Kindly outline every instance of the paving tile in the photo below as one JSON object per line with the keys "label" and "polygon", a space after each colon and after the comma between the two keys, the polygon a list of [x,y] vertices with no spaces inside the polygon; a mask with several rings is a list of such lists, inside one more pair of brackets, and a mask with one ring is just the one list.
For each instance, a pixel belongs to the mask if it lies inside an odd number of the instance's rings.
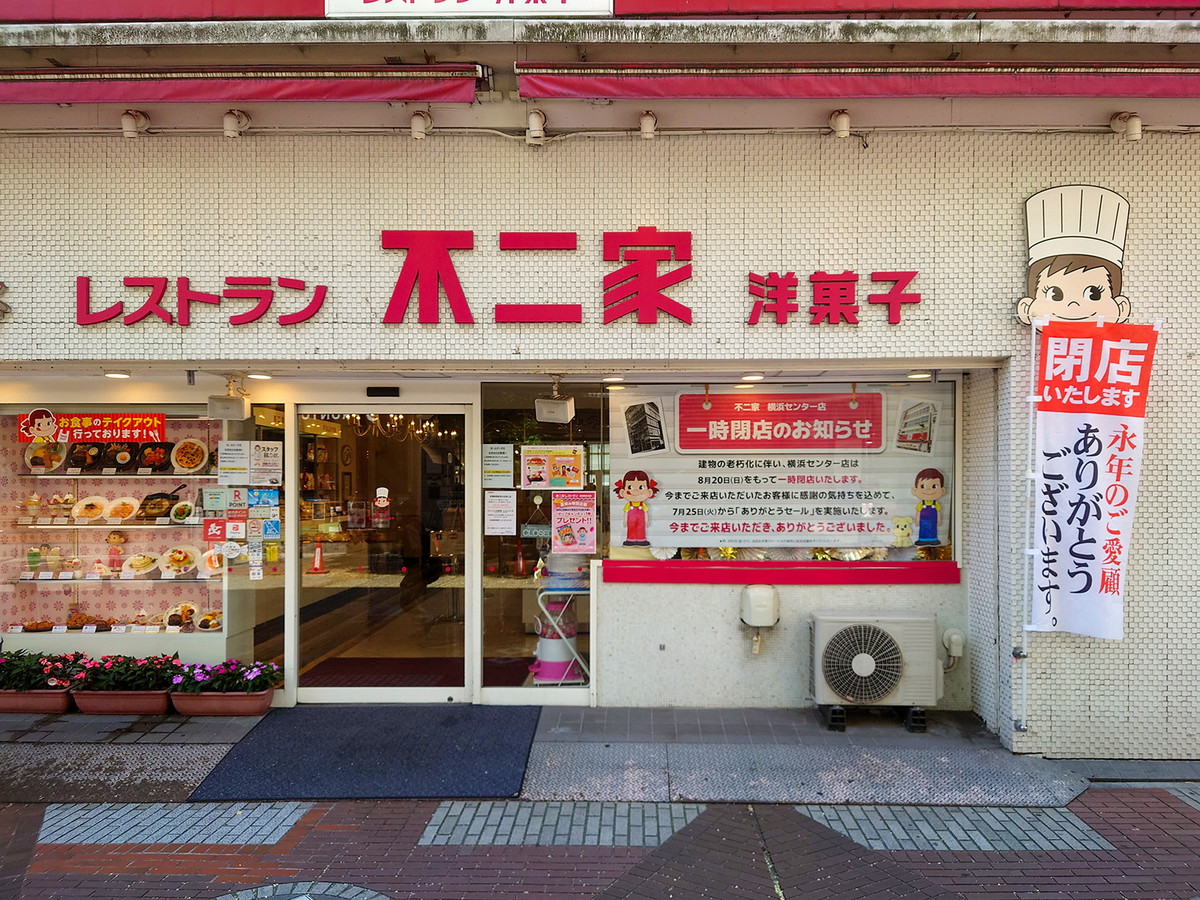
{"label": "paving tile", "polygon": [[700,802],[745,801],[757,802],[826,803],[840,802],[945,805],[994,805],[1057,806],[1065,803],[1086,789],[1086,782],[1047,761],[1000,751],[968,747],[940,753],[934,766],[927,752],[897,747],[869,751],[864,748],[696,744],[673,744],[666,748],[672,800]]}
{"label": "paving tile", "polygon": [[646,743],[567,743],[535,741],[531,748],[521,795],[522,800],[617,800],[666,802],[670,799],[667,782],[666,750],[663,745]]}
{"label": "paving tile", "polygon": [[[703,807],[695,804],[681,804],[568,802],[564,803],[480,801],[467,803],[442,803],[434,813],[419,840],[420,845],[511,845],[562,846],[580,845],[653,847],[661,844],[703,811]],[[637,827],[630,827],[630,819],[636,819]],[[618,828],[613,826],[619,819],[623,824]]]}
{"label": "paving tile", "polygon": [[[900,807],[807,805],[796,807],[797,811],[871,849],[879,850],[964,851],[1023,851],[1062,850],[1100,851],[1113,850],[1114,846],[1067,810],[1038,808]],[[906,819],[902,827],[893,828],[897,815]],[[884,810],[890,810],[891,816],[885,817]]]}
{"label": "paving tile", "polygon": [[195,788],[229,750],[232,745],[160,744],[35,744],[9,743],[0,745],[0,769],[5,775],[0,781],[0,802],[124,802],[134,799],[146,801],[185,800]]}

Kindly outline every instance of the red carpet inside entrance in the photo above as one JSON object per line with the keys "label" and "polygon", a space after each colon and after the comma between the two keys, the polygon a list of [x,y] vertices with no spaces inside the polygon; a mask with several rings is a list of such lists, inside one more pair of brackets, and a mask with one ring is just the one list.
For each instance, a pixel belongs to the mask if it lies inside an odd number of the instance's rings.
{"label": "red carpet inside entrance", "polygon": [[[462,657],[377,658],[336,657],[325,660],[300,675],[300,687],[445,687],[464,686],[464,661]],[[534,662],[532,657],[495,657],[483,659],[483,687],[522,686],[529,675],[528,667]]]}

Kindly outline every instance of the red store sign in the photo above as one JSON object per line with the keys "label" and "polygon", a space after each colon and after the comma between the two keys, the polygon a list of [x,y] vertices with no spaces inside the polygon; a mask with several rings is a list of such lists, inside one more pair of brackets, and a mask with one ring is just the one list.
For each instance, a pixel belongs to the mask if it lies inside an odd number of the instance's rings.
{"label": "red store sign", "polygon": [[883,446],[883,399],[881,393],[748,394],[740,392],[736,394],[683,393],[678,396],[678,443],[680,452],[706,453],[721,452],[856,452],[881,450]]}
{"label": "red store sign", "polygon": [[[190,326],[194,304],[217,306],[239,304],[227,321],[235,327],[257,322],[273,311],[278,325],[287,326],[311,320],[321,312],[330,287],[287,277],[242,274],[226,276],[220,292],[197,290],[188,277],[126,276],[122,286],[147,292],[135,305],[123,298],[94,309],[90,276],[76,277],[76,323],[85,326],[117,320],[126,327],[154,318],[168,325]],[[673,294],[693,276],[693,241],[691,231],[664,231],[650,225],[630,231],[604,232],[601,258],[614,266],[603,277],[598,297],[604,325],[631,317],[640,325],[658,323],[660,315],[691,325],[694,311]],[[401,324],[415,317],[418,324],[440,325],[446,309],[455,324],[475,324],[477,318],[457,272],[464,252],[476,249],[473,230],[386,230],[381,233],[381,249],[405,251],[394,288],[380,319],[383,324]],[[841,273],[813,272],[806,277],[811,295],[807,307],[810,325],[859,324],[858,274],[847,270]],[[798,274],[771,272],[767,276],[749,271],[745,321],[750,325],[784,325],[800,310]],[[491,318],[494,323],[582,324],[585,311],[583,303],[495,302]],[[886,291],[866,293],[867,303],[886,308],[888,324],[900,324],[903,306],[921,302],[921,294],[906,290],[918,274],[915,270],[870,272],[871,283],[890,285]],[[497,238],[499,251],[578,251],[576,232],[502,231]],[[515,276],[529,294],[538,293],[543,283],[524,269]]]}

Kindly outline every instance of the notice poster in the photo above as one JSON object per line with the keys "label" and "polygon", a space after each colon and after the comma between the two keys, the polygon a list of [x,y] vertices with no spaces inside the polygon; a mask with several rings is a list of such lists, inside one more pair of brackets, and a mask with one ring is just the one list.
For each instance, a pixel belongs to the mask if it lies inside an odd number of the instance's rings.
{"label": "notice poster", "polygon": [[249,441],[239,441],[223,440],[218,442],[218,485],[248,485],[250,481],[250,465],[251,457]]}
{"label": "notice poster", "polygon": [[1036,426],[1037,438],[1032,630],[1063,631],[1109,639],[1123,639],[1123,591],[1144,440],[1144,412],[1157,336],[1155,326],[1051,321],[1041,327]]}
{"label": "notice poster", "polygon": [[546,445],[527,445],[521,447],[521,488],[529,490],[548,489],[574,490],[582,489],[584,482],[583,445],[550,446]]}
{"label": "notice poster", "polygon": [[621,408],[612,415],[611,469],[614,488],[610,497],[613,546],[659,548],[771,548],[755,558],[810,558],[807,548],[887,548],[887,559],[914,559],[921,548],[949,545],[954,463],[953,384],[873,386],[781,386],[752,390],[687,388],[670,393],[633,388],[622,393]]}
{"label": "notice poster", "polygon": [[485,489],[509,489],[513,488],[514,467],[513,444],[484,444],[482,450],[483,477],[481,486]]}
{"label": "notice poster", "polygon": [[551,514],[551,553],[577,553],[594,554],[596,550],[596,493],[592,491],[557,491],[552,493]]}
{"label": "notice poster", "polygon": [[489,490],[484,493],[485,502],[484,515],[484,535],[509,536],[516,535],[517,496],[515,490]]}

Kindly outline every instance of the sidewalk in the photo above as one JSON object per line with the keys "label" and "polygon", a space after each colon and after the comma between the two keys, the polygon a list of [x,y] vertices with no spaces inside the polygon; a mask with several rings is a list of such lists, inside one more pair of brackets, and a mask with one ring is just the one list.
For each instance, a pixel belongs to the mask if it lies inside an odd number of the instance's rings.
{"label": "sidewalk", "polygon": [[[463,801],[341,800],[258,803],[186,803],[186,795],[257,720],[128,719],[0,716],[0,854],[0,899],[135,898],[481,898],[816,898],[961,897],[983,900],[1038,898],[1189,900],[1200,897],[1200,762],[1051,761],[1012,756],[968,716],[931,714],[929,734],[909,734],[890,715],[853,715],[845,733],[826,732],[811,711],[545,709],[541,713],[520,798]],[[1142,782],[1146,785],[1089,783],[1089,778]]]}

